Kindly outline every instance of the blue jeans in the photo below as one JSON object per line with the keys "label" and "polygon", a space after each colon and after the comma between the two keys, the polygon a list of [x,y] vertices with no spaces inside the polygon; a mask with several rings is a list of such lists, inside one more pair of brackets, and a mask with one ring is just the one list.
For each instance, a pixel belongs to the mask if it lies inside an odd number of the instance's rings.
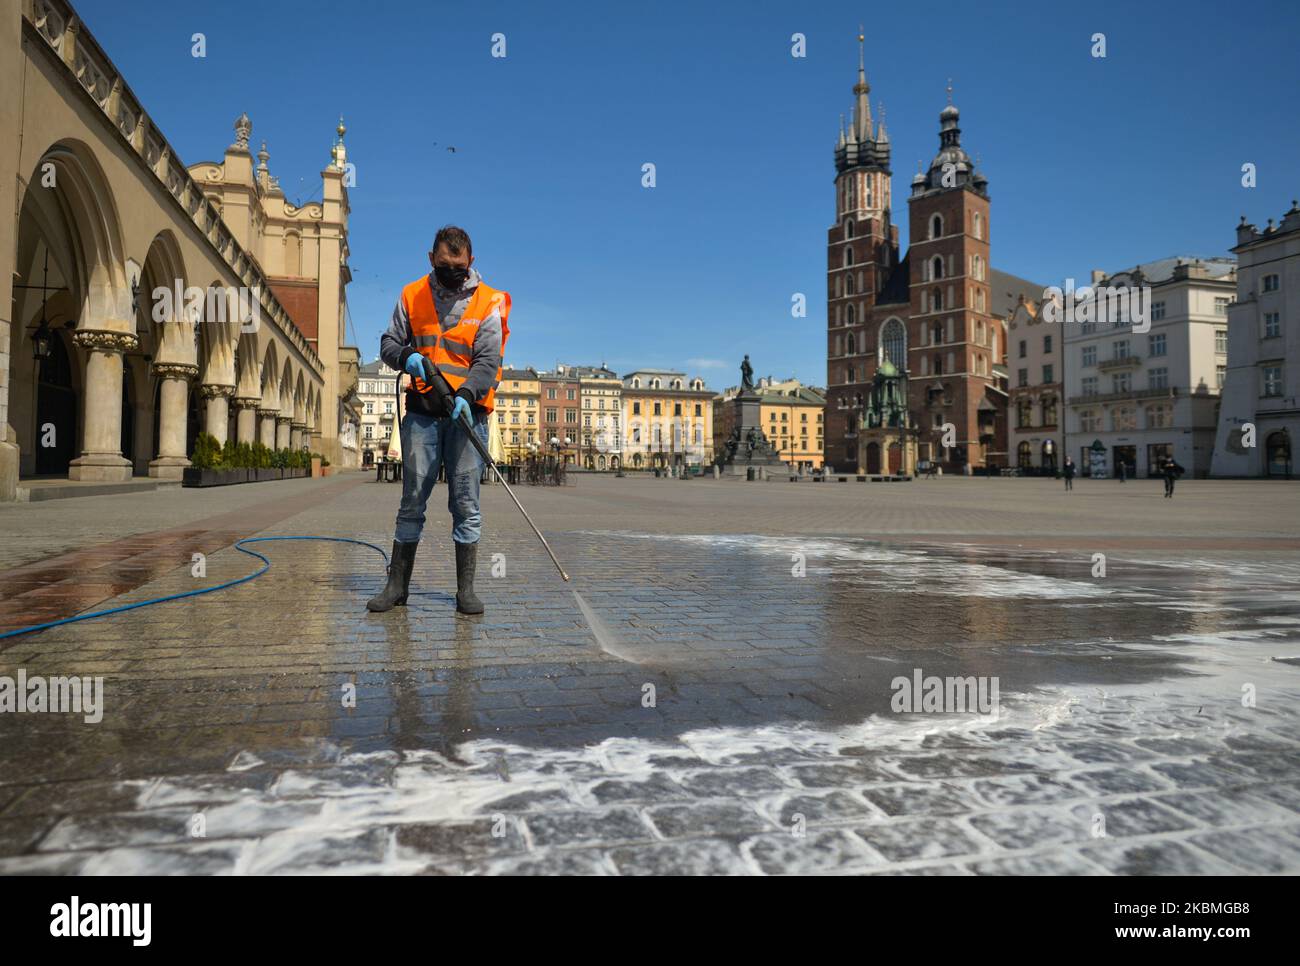
{"label": "blue jeans", "polygon": [[[464,427],[447,418],[435,418],[408,411],[400,428],[403,462],[403,495],[396,519],[395,538],[400,543],[414,543],[420,539],[425,519],[425,509],[441,467],[445,465],[448,484],[448,507],[453,519],[452,537],[455,542],[470,544],[479,541],[481,530],[480,497],[480,477],[485,464],[469,440]],[[481,410],[474,410],[475,433],[487,447],[487,414]]]}

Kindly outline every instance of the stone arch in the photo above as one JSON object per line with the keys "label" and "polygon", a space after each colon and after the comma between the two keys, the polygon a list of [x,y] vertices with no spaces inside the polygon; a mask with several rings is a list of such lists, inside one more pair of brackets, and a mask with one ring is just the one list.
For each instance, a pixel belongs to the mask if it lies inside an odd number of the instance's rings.
{"label": "stone arch", "polygon": [[[15,264],[4,268],[17,276],[14,291],[13,320],[17,331],[8,357],[9,421],[17,435],[20,475],[35,474],[39,449],[54,450],[42,455],[40,472],[91,480],[127,480],[132,466],[121,456],[122,351],[134,346],[123,234],[114,194],[91,148],[80,140],[66,139],[55,142],[43,153],[20,190]],[[37,362],[33,337],[38,333],[52,354],[48,362]],[[52,448],[39,446],[52,433],[58,444]]]}

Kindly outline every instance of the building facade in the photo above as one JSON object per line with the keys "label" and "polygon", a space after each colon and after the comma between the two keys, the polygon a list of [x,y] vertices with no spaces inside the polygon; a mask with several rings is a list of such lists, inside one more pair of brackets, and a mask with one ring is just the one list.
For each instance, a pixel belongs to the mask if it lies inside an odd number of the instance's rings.
{"label": "building facade", "polygon": [[1023,473],[1055,475],[1064,460],[1062,427],[1063,383],[1061,326],[1045,321],[1036,302],[1021,297],[1007,322],[1008,369],[1010,377],[1008,415],[1009,443],[1015,466]]}
{"label": "building facade", "polygon": [[621,460],[622,430],[621,397],[622,383],[617,373],[605,367],[567,366],[566,371],[579,380],[581,405],[580,449],[582,466],[594,470],[618,469]]}
{"label": "building facade", "polygon": [[504,369],[496,391],[495,417],[505,459],[512,463],[522,462],[536,451],[541,432],[540,411],[540,383],[537,371],[531,368],[521,369]]}
{"label": "building facade", "polygon": [[[1294,443],[1300,436],[1300,207],[1294,201],[1276,227],[1271,218],[1262,232],[1243,218],[1237,229],[1237,245],[1232,250],[1238,258],[1236,301],[1229,306],[1227,367],[1211,474],[1224,477],[1290,477],[1294,472],[1292,457]],[[1246,434],[1253,426],[1254,440]]]}
{"label": "building facade", "polygon": [[359,439],[362,465],[369,465],[386,457],[389,453],[393,438],[400,430],[398,419],[398,391],[399,373],[379,359],[360,367],[358,391],[361,430]]}
{"label": "building facade", "polygon": [[625,465],[634,468],[677,469],[706,465],[713,460],[713,394],[699,377],[688,378],[684,372],[664,369],[640,369],[623,375],[621,393],[625,431],[623,454]]}
{"label": "building facade", "polygon": [[852,120],[847,130],[842,126],[835,152],[837,221],[828,231],[828,273],[827,394],[825,463],[834,470],[859,473],[897,471],[902,461],[901,443],[880,456],[881,467],[863,466],[859,435],[877,367],[888,358],[907,387],[910,432],[915,433],[919,458],[937,461],[953,472],[996,467],[1007,462],[1005,364],[1005,329],[995,310],[990,261],[990,206],[987,181],[962,147],[958,108],[950,103],[940,112],[939,149],[928,170],[914,176],[908,204],[911,243],[907,256],[900,258],[897,227],[891,222],[891,144],[883,123],[873,125],[868,96],[870,91],[861,57]]}
{"label": "building facade", "polygon": [[[754,386],[760,397],[760,418],[764,434],[782,459],[795,471],[819,469],[824,463],[825,396],[822,390],[804,385],[797,379],[775,380],[770,377],[761,377]],[[713,437],[715,449],[720,449],[731,433],[736,412],[731,402],[739,392],[739,387],[729,387],[714,399],[714,416]],[[715,452],[715,458],[721,458],[721,452]]]}
{"label": "building facade", "polygon": [[[1064,342],[1067,414],[1065,447],[1084,475],[1115,477],[1122,462],[1127,475],[1154,475],[1164,457],[1170,456],[1192,476],[1205,477],[1210,471],[1219,401],[1227,363],[1228,309],[1236,293],[1235,259],[1171,257],[1107,276],[1094,271],[1092,279],[1093,296],[1083,299],[1078,319],[1066,317]],[[1149,332],[1135,331],[1134,306],[1119,298],[1097,296],[1102,291],[1134,295],[1150,302],[1145,311]]]}
{"label": "building facade", "polygon": [[552,372],[539,372],[539,380],[542,433],[539,442],[539,453],[559,455],[566,463],[576,464],[579,458],[581,415],[581,384],[579,379],[564,366],[560,365]]}
{"label": "building facade", "polygon": [[[115,483],[136,476],[179,479],[200,430],[219,438],[322,451],[338,466],[356,460],[355,424],[348,409],[358,360],[340,330],[347,273],[345,169],[335,156],[322,174],[323,200],[296,214],[278,206],[268,172],[257,171],[250,146],[251,122],[242,115],[221,161],[187,166],[70,4],[61,0],[5,4],[0,31],[0,137],[13,148],[0,162],[0,420],[0,500],[19,497],[19,477],[40,476]],[[289,270],[268,239],[292,222],[318,237],[318,334],[310,339],[276,291]]]}

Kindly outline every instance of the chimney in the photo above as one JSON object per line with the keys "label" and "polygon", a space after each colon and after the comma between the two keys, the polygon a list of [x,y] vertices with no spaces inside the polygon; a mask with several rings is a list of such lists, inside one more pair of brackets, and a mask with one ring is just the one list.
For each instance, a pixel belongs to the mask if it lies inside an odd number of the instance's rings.
{"label": "chimney", "polygon": [[1105,277],[1105,271],[1098,269],[1094,269],[1091,273],[1091,285],[1095,287],[1103,281]]}

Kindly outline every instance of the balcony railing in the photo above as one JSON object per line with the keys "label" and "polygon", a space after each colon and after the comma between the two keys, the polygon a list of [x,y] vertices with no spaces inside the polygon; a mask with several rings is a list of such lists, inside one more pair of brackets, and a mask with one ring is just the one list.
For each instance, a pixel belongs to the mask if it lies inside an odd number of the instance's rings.
{"label": "balcony railing", "polygon": [[1141,363],[1141,359],[1136,356],[1125,356],[1123,357],[1116,357],[1098,362],[1097,369],[1102,372],[1115,370],[1134,369],[1140,367]]}
{"label": "balcony railing", "polygon": [[1181,394],[1176,387],[1151,389],[1132,389],[1127,391],[1075,396],[1070,397],[1068,401],[1070,405],[1081,405],[1128,400],[1163,398],[1176,398]]}

